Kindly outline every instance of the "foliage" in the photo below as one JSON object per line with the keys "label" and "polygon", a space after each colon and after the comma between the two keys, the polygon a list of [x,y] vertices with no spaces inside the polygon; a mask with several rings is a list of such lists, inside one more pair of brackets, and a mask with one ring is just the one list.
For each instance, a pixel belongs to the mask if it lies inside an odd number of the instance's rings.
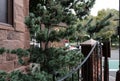
{"label": "foliage", "polygon": [[5,72],[0,70],[0,81],[6,81],[7,73]]}
{"label": "foliage", "polygon": [[[44,30],[40,30],[44,28],[41,28],[42,24],[46,25],[45,26],[45,29],[49,31],[49,35],[52,34],[49,30],[51,30],[54,26],[55,25],[59,24],[61,22],[66,23],[68,26],[75,23],[77,19],[82,19],[82,17],[83,17],[87,14],[89,14],[90,8],[94,5],[92,4],[96,1],[92,0],[86,1],[82,0],[84,1],[68,0],[67,1],[61,0],[54,0],[56,1],[51,0],[47,1],[49,0],[39,0],[35,2],[36,1],[32,0],[29,2],[31,3],[30,7],[34,9],[31,10],[32,13],[30,13],[29,17],[26,18],[26,22],[25,22],[28,26],[30,29],[31,35],[35,35],[35,33],[40,33],[41,36],[42,34],[42,38],[47,38],[44,36],[48,36],[44,34],[48,34],[47,33],[47,32],[45,33]],[[57,35],[56,34],[55,32],[53,37]],[[73,13],[74,11],[75,13],[75,14]],[[41,32],[43,31],[44,33]],[[41,38],[40,35],[39,37]],[[48,40],[51,41],[53,40]],[[37,4],[37,8],[36,6]],[[68,33],[67,35],[69,35]],[[60,34],[59,36],[61,36]]]}
{"label": "foliage", "polygon": [[[61,41],[62,39],[66,39],[68,38],[75,33],[76,29],[75,27],[74,29],[74,24],[76,24],[76,21],[79,21],[83,19],[88,15],[89,15],[90,7],[91,9],[93,5],[95,1],[95,0],[53,0],[30,0],[30,12],[29,16],[26,17],[25,22],[25,23],[29,29],[31,37],[31,39],[33,39],[37,42],[35,43],[40,43],[40,47],[35,46],[33,45],[27,52],[23,50],[19,49],[11,51],[9,52],[14,53],[15,53],[20,57],[27,55],[28,52],[30,55],[30,62],[40,64],[40,72],[36,72],[28,74],[24,74],[18,71],[17,71],[10,73],[9,78],[10,76],[11,81],[51,81],[52,76],[51,75],[55,73],[57,70],[57,72],[62,74],[62,75],[66,73],[80,62],[81,59],[83,59],[83,56],[80,50],[68,50],[67,48],[63,47],[58,48],[52,47],[49,46],[50,42]],[[63,23],[67,25],[68,26],[62,26],[62,27],[58,24]],[[0,52],[3,53],[4,49]],[[58,30],[58,31],[54,29],[57,28]],[[20,58],[21,63],[23,63],[21,60]],[[80,27],[76,28],[79,29],[79,28]]]}
{"label": "foliage", "polygon": [[[34,63],[39,63],[41,66],[42,71],[43,69],[47,71],[48,73],[52,73],[52,72],[56,71],[65,67],[67,67],[71,68],[76,65],[81,61],[79,60],[83,58],[83,57],[79,50],[78,51],[74,50],[66,50],[66,48],[54,48],[52,47],[47,49],[43,51],[41,50],[37,47],[33,48],[30,50],[32,54],[31,53],[31,57],[30,61]],[[45,53],[50,56],[47,57],[47,55],[46,57],[44,53]]]}
{"label": "foliage", "polygon": [[81,20],[77,21],[77,24],[73,26],[77,27],[76,28],[75,32],[77,33],[70,37],[72,38],[69,39],[73,40],[76,39],[77,41],[77,39],[81,41],[79,42],[81,42],[88,39],[92,38],[100,41],[103,40],[108,40],[110,39],[115,42],[116,41],[110,38],[113,37],[111,38],[115,37],[119,38],[116,36],[116,30],[118,25],[118,21],[115,21],[115,19],[118,19],[119,13],[117,10],[113,9],[108,9],[104,10],[105,9],[99,11],[97,16],[91,16],[91,15],[86,17],[84,20]]}
{"label": "foliage", "polygon": [[79,20],[77,24],[75,25],[76,29],[74,35],[70,37],[73,39],[81,40],[84,41],[82,40],[87,39],[91,38],[96,39],[97,37],[96,38],[97,35],[96,34],[102,30],[104,28],[110,24],[110,22],[108,21],[112,16],[112,15],[110,12],[109,14],[99,20],[95,21],[97,20],[93,17],[91,16],[86,17],[86,19],[84,20]]}
{"label": "foliage", "polygon": [[0,54],[5,54],[3,53],[10,54],[16,54],[18,57],[18,62],[22,65],[26,64],[25,63],[23,59],[21,58],[24,57],[29,57],[30,54],[29,51],[19,48],[18,49],[10,50],[3,47],[4,48],[0,48]]}
{"label": "foliage", "polygon": [[75,42],[79,43],[78,42],[78,41],[82,42],[90,38],[89,37],[87,30],[89,26],[90,28],[89,24],[90,25],[93,19],[92,18],[88,19],[87,20],[87,16],[84,20],[80,20],[76,22],[78,23],[75,25],[73,26],[75,26],[74,30],[76,30],[73,32],[76,32],[72,35],[71,35],[69,39],[74,41],[75,38],[77,40]]}
{"label": "foliage", "polygon": [[[96,33],[96,36],[95,34],[94,38],[99,39],[105,40],[108,39],[112,40],[112,41],[116,38],[116,33],[118,22],[114,20],[117,19],[119,16],[119,12],[117,10],[113,9],[108,9],[104,10],[105,9],[101,10],[98,12],[98,16],[96,16],[96,19],[99,20],[107,15],[112,14],[112,17],[111,17],[106,21],[110,24],[107,25],[103,28],[102,28],[100,32]],[[113,38],[114,36],[115,38]],[[107,24],[107,23],[106,22],[106,24]],[[112,36],[112,39],[111,38]]]}
{"label": "foliage", "polygon": [[[73,25],[77,23],[75,22],[84,18],[82,17],[84,17],[89,14],[90,9],[93,5],[95,1],[96,0],[83,1],[85,0],[80,1],[72,0],[66,0],[68,1],[62,0],[38,0],[38,3],[33,3],[33,1],[31,0],[31,4],[30,7],[34,9],[31,10],[31,13],[26,18],[25,24],[27,25],[30,31],[31,37],[31,39],[35,39],[37,43],[40,43],[40,47],[39,48],[33,47],[31,52],[31,49],[30,51],[31,55],[30,57],[31,62],[40,63],[42,70],[46,71],[46,72],[50,73],[63,67],[65,67],[69,65],[73,66],[74,63],[79,61],[78,60],[74,58],[77,57],[80,59],[81,59],[81,53],[80,53],[77,55],[74,54],[78,51],[67,51],[63,48],[57,48],[49,47],[49,42],[59,41],[66,38],[66,39],[70,36],[74,34],[76,30]],[[58,24],[61,23],[61,22],[66,24],[68,26],[66,27],[62,27]],[[53,28],[57,27],[58,31],[57,31]],[[72,61],[69,60],[73,58],[73,64]],[[44,45],[41,44],[44,43]],[[57,64],[58,62],[59,64],[59,65]],[[34,6],[37,5],[36,7]],[[53,67],[55,68],[52,68]]]}
{"label": "foliage", "polygon": [[[77,21],[82,19],[87,15],[89,14],[90,9],[93,5],[95,1],[96,0],[91,0],[87,1],[83,0],[82,1],[76,0],[39,0],[36,2],[34,4],[33,0],[30,1],[31,5],[29,6],[33,9],[29,10],[32,12],[26,18],[25,23],[28,27],[30,31],[31,39],[33,39],[38,43],[40,43],[40,47],[33,46],[29,51],[31,53],[30,58],[30,62],[37,63],[41,64],[40,65],[41,71],[44,71],[48,73],[49,74],[51,74],[57,71],[60,73],[62,73],[62,69],[63,69],[67,70],[63,72],[69,71],[68,69],[74,68],[72,67],[76,65],[77,65],[83,57],[80,51],[74,50],[68,50],[65,48],[64,47],[58,48],[51,47],[49,46],[50,42],[60,41],[63,39],[68,39],[72,34],[73,36],[76,30],[75,26],[74,28],[74,23],[75,25]],[[67,25],[62,27],[58,24],[63,23]],[[55,29],[56,27],[58,30],[57,32]],[[37,5],[36,7],[34,6]]]}
{"label": "foliage", "polygon": [[0,48],[0,54],[2,54],[6,51],[5,48]]}
{"label": "foliage", "polygon": [[52,78],[51,77],[52,75],[50,75],[43,71],[41,72],[36,72],[32,74],[23,74],[22,72],[18,71],[14,71],[10,73],[8,73],[1,71],[0,74],[0,81],[52,81]]}
{"label": "foliage", "polygon": [[112,14],[110,13],[104,17],[100,20],[99,21],[97,20],[96,24],[93,26],[89,27],[88,32],[91,36],[92,38],[94,35],[94,34],[99,32],[104,28],[110,24],[109,20],[108,22],[107,20],[112,17]]}

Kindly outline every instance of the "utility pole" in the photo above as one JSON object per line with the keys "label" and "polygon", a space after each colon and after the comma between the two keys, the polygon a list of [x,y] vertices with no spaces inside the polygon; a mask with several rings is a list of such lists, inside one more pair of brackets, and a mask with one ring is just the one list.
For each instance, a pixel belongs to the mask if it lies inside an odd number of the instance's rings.
{"label": "utility pole", "polygon": [[118,25],[117,29],[119,38],[119,69],[116,74],[116,81],[120,81],[120,6],[119,9],[119,19],[114,19],[118,21]]}
{"label": "utility pole", "polygon": [[[118,30],[119,42],[119,69],[116,74],[116,81],[120,81],[120,25],[119,25],[117,29]],[[120,23],[120,19],[119,22]]]}

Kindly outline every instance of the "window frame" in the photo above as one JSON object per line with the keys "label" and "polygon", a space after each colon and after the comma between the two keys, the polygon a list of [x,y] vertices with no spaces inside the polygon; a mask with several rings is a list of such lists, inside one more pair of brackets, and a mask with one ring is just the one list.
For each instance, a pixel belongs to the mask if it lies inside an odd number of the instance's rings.
{"label": "window frame", "polygon": [[14,9],[13,4],[13,0],[7,0],[7,23],[11,25],[13,25],[13,18],[14,20],[13,15],[13,7]]}
{"label": "window frame", "polygon": [[5,16],[6,20],[5,22],[0,22],[0,24],[4,24],[13,25],[14,17],[13,18],[14,10],[13,4],[14,6],[13,1],[14,0],[7,0],[6,3],[6,18]]}

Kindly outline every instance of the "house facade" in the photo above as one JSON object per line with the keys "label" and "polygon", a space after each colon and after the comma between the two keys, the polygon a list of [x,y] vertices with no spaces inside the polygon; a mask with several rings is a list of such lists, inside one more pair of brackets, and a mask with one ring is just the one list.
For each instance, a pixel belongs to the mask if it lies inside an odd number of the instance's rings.
{"label": "house facade", "polygon": [[[10,49],[14,49],[21,48],[26,49],[30,47],[30,39],[29,32],[25,24],[24,25],[25,17],[28,15],[29,11],[29,0],[0,0],[0,48],[4,47],[5,48]],[[0,70],[3,70],[8,72],[13,70],[21,66],[18,64],[18,60],[16,55],[8,54],[2,54],[4,55],[0,55]]]}
{"label": "house facade", "polygon": [[0,47],[4,47],[9,49],[24,48],[29,48],[29,35],[28,30],[25,24],[24,25],[25,16],[27,16],[29,12],[29,0],[0,0]]}

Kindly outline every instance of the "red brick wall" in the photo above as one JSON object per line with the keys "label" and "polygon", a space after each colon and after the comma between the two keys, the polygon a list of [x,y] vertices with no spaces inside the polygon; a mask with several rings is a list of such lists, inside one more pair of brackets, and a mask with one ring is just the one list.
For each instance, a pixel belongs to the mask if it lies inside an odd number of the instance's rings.
{"label": "red brick wall", "polygon": [[12,25],[7,24],[3,23],[0,22],[0,47],[4,47],[9,49],[22,48],[29,48],[30,45],[29,44],[30,40],[29,42],[29,35],[28,30],[25,24],[24,25],[25,16],[27,16],[29,12],[29,0],[14,0],[14,6],[13,4],[14,8],[14,24]]}
{"label": "red brick wall", "polygon": [[[14,20],[13,18],[14,22],[13,20],[14,24],[12,25],[7,24],[5,23],[1,23],[0,21],[0,48],[3,47],[7,48],[8,49],[12,49],[21,48],[25,49],[30,47],[30,42],[29,33],[27,28],[25,24],[24,25],[25,16],[27,16],[29,12],[29,0],[13,0],[14,2],[13,7],[14,5]],[[0,70],[4,70],[7,71],[7,72],[17,68],[20,67],[20,66],[17,61],[17,56],[9,54],[3,54],[5,55],[0,55]]]}
{"label": "red brick wall", "polygon": [[4,55],[0,55],[0,70],[3,70],[8,72],[16,68],[20,67],[20,64],[18,63],[18,59],[16,55],[12,54],[2,54]]}

